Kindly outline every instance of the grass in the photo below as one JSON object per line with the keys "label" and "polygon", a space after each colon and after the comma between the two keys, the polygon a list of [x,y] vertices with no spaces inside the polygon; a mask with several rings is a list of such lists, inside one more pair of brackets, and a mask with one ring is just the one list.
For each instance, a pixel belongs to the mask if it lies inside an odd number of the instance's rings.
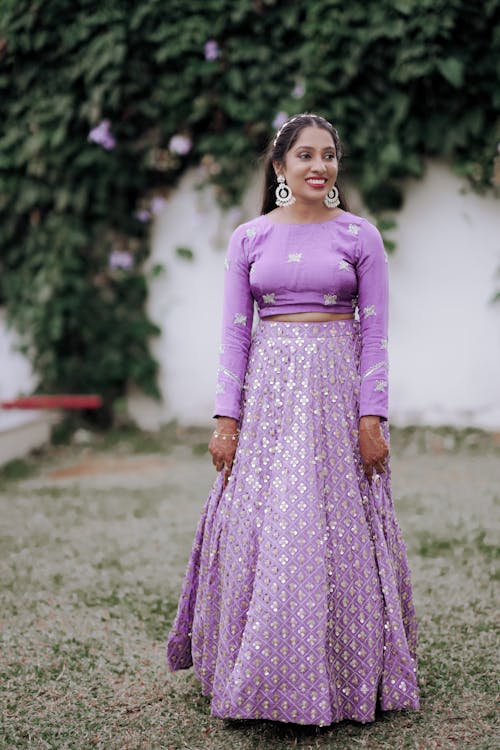
{"label": "grass", "polygon": [[497,550],[493,525],[500,483],[498,446],[491,446],[483,435],[467,443],[463,435],[441,450],[437,431],[432,455],[426,452],[422,432],[393,434],[393,478],[398,515],[408,546],[420,625],[419,655],[422,711],[388,714],[366,727],[347,722],[327,729],[303,728],[265,722],[223,722],[210,717],[209,705],[191,672],[166,673],[163,644],[176,608],[178,593],[196,523],[214,473],[205,449],[207,433],[170,426],[157,437],[124,430],[109,436],[94,436],[87,446],[57,447],[1,472],[0,482],[0,749],[7,750],[274,750],[286,748],[352,750],[367,748],[374,750],[491,750],[497,747],[493,677],[496,664],[495,589]]}

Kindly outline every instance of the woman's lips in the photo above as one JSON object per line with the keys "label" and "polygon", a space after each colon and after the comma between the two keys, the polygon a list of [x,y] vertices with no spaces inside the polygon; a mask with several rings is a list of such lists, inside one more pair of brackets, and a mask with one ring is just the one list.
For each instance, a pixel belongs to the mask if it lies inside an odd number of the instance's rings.
{"label": "woman's lips", "polygon": [[327,180],[323,178],[310,178],[306,179],[307,184],[313,188],[314,189],[320,190],[324,188],[327,182]]}

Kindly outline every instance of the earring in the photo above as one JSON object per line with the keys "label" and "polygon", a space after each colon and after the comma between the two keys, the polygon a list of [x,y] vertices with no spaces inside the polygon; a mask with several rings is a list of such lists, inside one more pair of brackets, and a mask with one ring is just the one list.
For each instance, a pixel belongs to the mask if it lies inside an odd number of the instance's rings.
{"label": "earring", "polygon": [[324,203],[327,208],[334,208],[338,207],[340,203],[339,196],[339,192],[336,186],[333,186],[327,194],[324,199]]}
{"label": "earring", "polygon": [[276,205],[280,207],[286,207],[290,206],[295,203],[296,200],[292,193],[291,188],[286,184],[284,175],[280,175],[277,177],[278,185],[275,191],[276,199]]}

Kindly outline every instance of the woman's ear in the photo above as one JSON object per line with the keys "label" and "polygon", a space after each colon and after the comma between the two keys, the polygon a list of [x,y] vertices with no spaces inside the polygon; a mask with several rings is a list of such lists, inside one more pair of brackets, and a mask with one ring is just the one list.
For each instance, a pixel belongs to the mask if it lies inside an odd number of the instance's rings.
{"label": "woman's ear", "polygon": [[281,163],[273,160],[272,164],[275,172],[276,177],[277,177],[281,174],[283,174],[283,168]]}

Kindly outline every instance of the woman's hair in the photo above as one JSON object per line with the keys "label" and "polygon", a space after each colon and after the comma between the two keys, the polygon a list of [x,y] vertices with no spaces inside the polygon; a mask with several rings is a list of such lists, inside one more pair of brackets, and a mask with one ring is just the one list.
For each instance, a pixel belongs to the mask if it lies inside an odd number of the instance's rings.
{"label": "woman's hair", "polygon": [[[276,207],[275,192],[278,185],[276,174],[272,162],[284,163],[286,155],[296,141],[301,131],[306,127],[319,127],[331,134],[335,147],[339,163],[343,152],[337,130],[324,118],[318,115],[310,113],[304,113],[292,117],[285,122],[279,130],[270,145],[265,155],[265,171],[263,197],[261,210],[261,214],[267,214]],[[337,183],[337,188],[339,192],[340,207],[344,210],[349,210],[342,189]]]}

